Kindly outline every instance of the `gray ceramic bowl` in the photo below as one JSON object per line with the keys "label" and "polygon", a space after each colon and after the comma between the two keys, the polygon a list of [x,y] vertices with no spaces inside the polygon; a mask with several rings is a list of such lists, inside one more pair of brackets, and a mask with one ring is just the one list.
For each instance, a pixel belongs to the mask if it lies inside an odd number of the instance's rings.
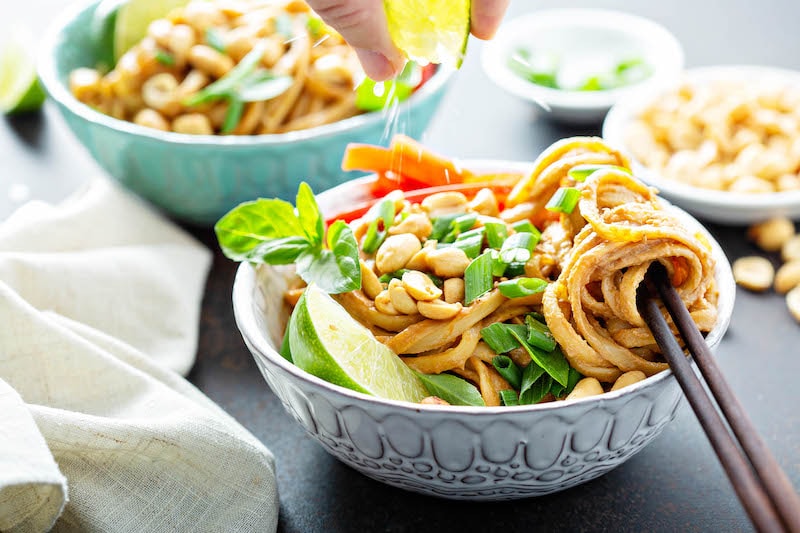
{"label": "gray ceramic bowl", "polygon": [[[594,479],[629,459],[657,436],[672,419],[683,395],[671,372],[666,371],[624,389],[591,398],[529,406],[489,408],[419,405],[376,398],[325,382],[291,364],[276,352],[289,314],[282,297],[292,272],[287,268],[259,267],[241,264],[233,288],[233,303],[238,327],[266,381],[289,412],[330,454],[373,479],[417,492],[454,499],[507,500],[553,493]],[[733,308],[735,288],[730,265],[718,244],[690,215],[671,206],[684,223],[703,232],[712,244],[717,265],[716,276],[720,294],[718,323],[706,338],[713,350],[717,347],[728,327]],[[319,199],[322,210],[335,215],[334,206],[344,206],[367,198],[366,180],[357,180],[324,192]],[[528,167],[508,162],[472,162],[468,167],[499,171],[510,171]]]}
{"label": "gray ceramic bowl", "polygon": [[[387,142],[393,131],[389,116],[380,112],[367,113],[324,126],[283,134],[246,136],[203,136],[163,132],[107,116],[78,101],[70,92],[67,83],[69,73],[76,68],[96,65],[100,52],[91,31],[93,15],[98,1],[80,2],[63,14],[45,36],[39,61],[39,75],[47,92],[56,103],[71,130],[103,168],[113,177],[163,210],[182,220],[200,224],[211,224],[239,203],[259,197],[276,197],[293,198],[299,182],[305,180],[315,190],[321,191],[351,178],[340,170],[341,157],[347,144],[351,142],[378,144]],[[419,139],[438,106],[453,71],[440,67],[436,74],[408,100],[400,104],[396,111],[398,131]]]}

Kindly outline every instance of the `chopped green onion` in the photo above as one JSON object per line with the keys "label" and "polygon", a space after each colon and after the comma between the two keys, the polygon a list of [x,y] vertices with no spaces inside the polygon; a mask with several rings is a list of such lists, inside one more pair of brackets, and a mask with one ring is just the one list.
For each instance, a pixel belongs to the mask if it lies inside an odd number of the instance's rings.
{"label": "chopped green onion", "polygon": [[529,316],[543,323],[546,323],[546,320],[543,314],[538,312],[532,311],[530,312],[529,312],[527,316]]}
{"label": "chopped green onion", "polygon": [[520,394],[520,405],[530,405],[538,403],[549,393],[554,379],[549,375],[545,373],[540,376],[525,392]]}
{"label": "chopped green onion", "polygon": [[541,349],[548,352],[553,351],[556,347],[556,341],[546,324],[543,323],[533,317],[530,314],[525,317],[525,322],[528,328],[528,332],[527,339],[528,343]]}
{"label": "chopped green onion", "polygon": [[245,102],[239,98],[231,97],[228,102],[228,106],[221,129],[221,133],[226,134],[233,132],[236,128],[243,114]]}
{"label": "chopped green onion", "polygon": [[482,328],[481,333],[482,338],[490,348],[498,354],[503,354],[520,347],[520,343],[511,333],[512,329],[524,337],[527,333],[527,327],[523,325],[498,323],[494,323],[486,327]]}
{"label": "chopped green onion", "polygon": [[[394,201],[387,197],[378,204],[374,219],[370,222],[362,244],[362,250],[366,253],[370,254],[375,253],[386,238],[389,229],[393,223],[395,214]],[[382,221],[383,229],[378,229]]]}
{"label": "chopped green onion", "polygon": [[393,279],[402,279],[403,274],[409,271],[408,269],[401,269],[391,273],[386,273],[379,277],[379,281],[382,283],[389,283]]}
{"label": "chopped green onion", "polygon": [[432,220],[432,231],[428,238],[430,240],[442,241],[442,240],[449,232],[452,222],[464,214],[463,213],[453,214],[443,215]]}
{"label": "chopped green onion", "polygon": [[159,63],[165,66],[175,66],[175,59],[173,55],[169,53],[162,50],[157,50],[155,53],[155,60]]}
{"label": "chopped green onion", "polygon": [[492,363],[494,367],[498,372],[516,391],[520,389],[522,377],[522,372],[510,357],[503,355],[498,355],[493,358]]}
{"label": "chopped green onion", "polygon": [[508,237],[508,232],[506,224],[497,222],[489,222],[484,224],[488,244],[491,248],[500,249],[505,241]]}
{"label": "chopped green onion", "polygon": [[560,187],[545,206],[547,210],[554,212],[559,212],[567,214],[571,214],[580,199],[581,193],[578,189],[570,187]]}
{"label": "chopped green onion", "polygon": [[527,351],[533,361],[557,381],[561,384],[566,386],[568,383],[569,364],[558,346],[552,352],[546,352],[538,348],[527,343],[522,335],[511,329],[510,333],[519,341],[521,346]]}
{"label": "chopped green onion", "polygon": [[478,227],[462,233],[456,238],[456,242],[476,236],[483,238],[486,231],[485,227]]}
{"label": "chopped green onion", "polygon": [[275,31],[280,34],[287,39],[290,39],[294,37],[294,31],[292,25],[292,17],[285,13],[283,13],[276,17],[274,23]]}
{"label": "chopped green onion", "polygon": [[479,255],[480,255],[483,243],[483,237],[480,235],[474,235],[470,237],[463,239],[460,237],[451,245],[464,251],[467,256],[471,259],[475,259]]}
{"label": "chopped green onion", "polygon": [[465,286],[465,305],[470,305],[474,300],[487,293],[492,289],[493,283],[493,277],[492,273],[493,261],[490,253],[484,253],[469,264],[466,269],[464,274]]}
{"label": "chopped green onion", "polygon": [[325,23],[320,18],[316,17],[309,17],[306,24],[307,28],[311,35],[315,38],[319,37],[325,27]]}
{"label": "chopped green onion", "polygon": [[492,249],[490,252],[493,258],[493,262],[492,273],[494,277],[502,277],[507,269],[508,265],[501,260],[499,251]]}
{"label": "chopped green onion", "polygon": [[538,236],[531,233],[517,233],[507,238],[500,250],[500,259],[505,263],[510,264],[514,262],[519,262],[524,263],[529,260],[535,247],[538,242]]}
{"label": "chopped green onion", "polygon": [[223,38],[218,30],[212,27],[208,27],[205,32],[205,39],[208,45],[216,50],[221,53],[225,53],[225,43]]}
{"label": "chopped green onion", "polygon": [[469,213],[460,216],[453,220],[451,223],[449,231],[441,240],[446,243],[455,241],[456,238],[462,233],[471,230],[477,220],[477,215],[473,213]]}
{"label": "chopped green onion", "polygon": [[510,278],[514,278],[525,274],[525,262],[513,262],[507,265],[504,276]]}
{"label": "chopped green onion", "polygon": [[522,370],[522,379],[520,389],[520,403],[524,405],[523,401],[530,405],[530,390],[539,379],[546,372],[542,368],[533,361],[532,361]]}
{"label": "chopped green onion", "polygon": [[537,228],[527,219],[523,219],[512,224],[512,228],[515,232],[520,233],[527,233],[538,234],[539,232]]}
{"label": "chopped green onion", "polygon": [[499,283],[498,287],[501,293],[508,298],[519,298],[543,292],[548,285],[548,281],[538,278],[529,278],[523,277],[507,280]]}
{"label": "chopped green onion", "polygon": [[578,381],[580,381],[583,377],[578,371],[571,367],[569,370],[568,382],[567,386],[563,386],[554,380],[550,390],[550,393],[557,398],[561,398],[571,393]]}
{"label": "chopped green onion", "polygon": [[608,169],[613,169],[618,170],[630,175],[631,171],[628,169],[620,166],[612,165],[602,165],[587,164],[583,165],[578,165],[572,168],[568,172],[568,176],[578,182],[584,182],[590,175],[599,170]]}
{"label": "chopped green onion", "polygon": [[501,401],[504,406],[516,406],[520,405],[518,395],[516,391],[512,390],[500,390],[499,394]]}

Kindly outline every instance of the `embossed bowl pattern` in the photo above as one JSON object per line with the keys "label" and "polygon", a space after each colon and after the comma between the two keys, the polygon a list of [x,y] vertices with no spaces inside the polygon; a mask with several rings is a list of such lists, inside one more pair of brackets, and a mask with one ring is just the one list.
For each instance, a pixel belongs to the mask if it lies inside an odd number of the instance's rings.
{"label": "embossed bowl pattern", "polygon": [[281,134],[248,136],[190,135],[159,131],[107,116],[78,101],[70,92],[67,85],[69,73],[77,67],[95,66],[100,51],[91,29],[97,0],[89,0],[75,6],[63,14],[45,36],[39,61],[39,74],[45,88],[73,133],[100,165],[115,179],[166,212],[182,220],[203,225],[210,225],[239,203],[261,197],[281,197],[293,200],[299,181],[307,181],[316,192],[327,189],[353,177],[340,171],[341,157],[347,144],[353,142],[377,144],[388,139],[396,128],[411,136],[419,138],[433,116],[446,90],[453,69],[442,68],[410,98],[389,113],[374,112],[360,115],[320,127]]}
{"label": "embossed bowl pattern", "polygon": [[[505,500],[550,494],[589,481],[624,462],[653,440],[672,419],[683,395],[670,372],[664,372],[630,387],[597,397],[532,406],[489,408],[426,406],[380,399],[327,383],[295,367],[276,352],[289,313],[282,296],[292,272],[288,267],[240,265],[232,295],[237,324],[264,377],[286,409],[329,453],[362,473],[387,484],[430,495],[454,499]],[[720,292],[720,313],[718,323],[706,339],[716,349],[729,323],[735,291],[729,264],[717,243],[711,239],[717,264],[717,280]],[[364,195],[364,180],[357,180],[324,193],[319,202],[329,212],[332,198],[340,205]],[[519,163],[492,163],[492,171],[519,169]],[[701,228],[690,216],[675,208],[685,223]]]}

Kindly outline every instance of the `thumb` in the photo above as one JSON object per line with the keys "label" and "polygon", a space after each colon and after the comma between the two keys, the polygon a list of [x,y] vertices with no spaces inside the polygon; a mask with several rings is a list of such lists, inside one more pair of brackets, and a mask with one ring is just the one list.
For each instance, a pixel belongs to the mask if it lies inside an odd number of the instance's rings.
{"label": "thumb", "polygon": [[366,73],[369,77],[379,81],[392,77],[404,67],[405,58],[392,42],[389,33],[382,0],[309,0],[308,2],[317,14],[328,24],[337,30],[355,50]]}

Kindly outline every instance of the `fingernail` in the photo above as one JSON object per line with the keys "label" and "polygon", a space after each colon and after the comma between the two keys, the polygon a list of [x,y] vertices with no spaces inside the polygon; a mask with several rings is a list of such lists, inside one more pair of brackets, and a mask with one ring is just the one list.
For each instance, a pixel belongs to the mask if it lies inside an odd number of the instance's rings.
{"label": "fingernail", "polygon": [[356,49],[356,52],[367,76],[377,81],[383,81],[393,76],[395,69],[390,61],[381,53],[365,49]]}

